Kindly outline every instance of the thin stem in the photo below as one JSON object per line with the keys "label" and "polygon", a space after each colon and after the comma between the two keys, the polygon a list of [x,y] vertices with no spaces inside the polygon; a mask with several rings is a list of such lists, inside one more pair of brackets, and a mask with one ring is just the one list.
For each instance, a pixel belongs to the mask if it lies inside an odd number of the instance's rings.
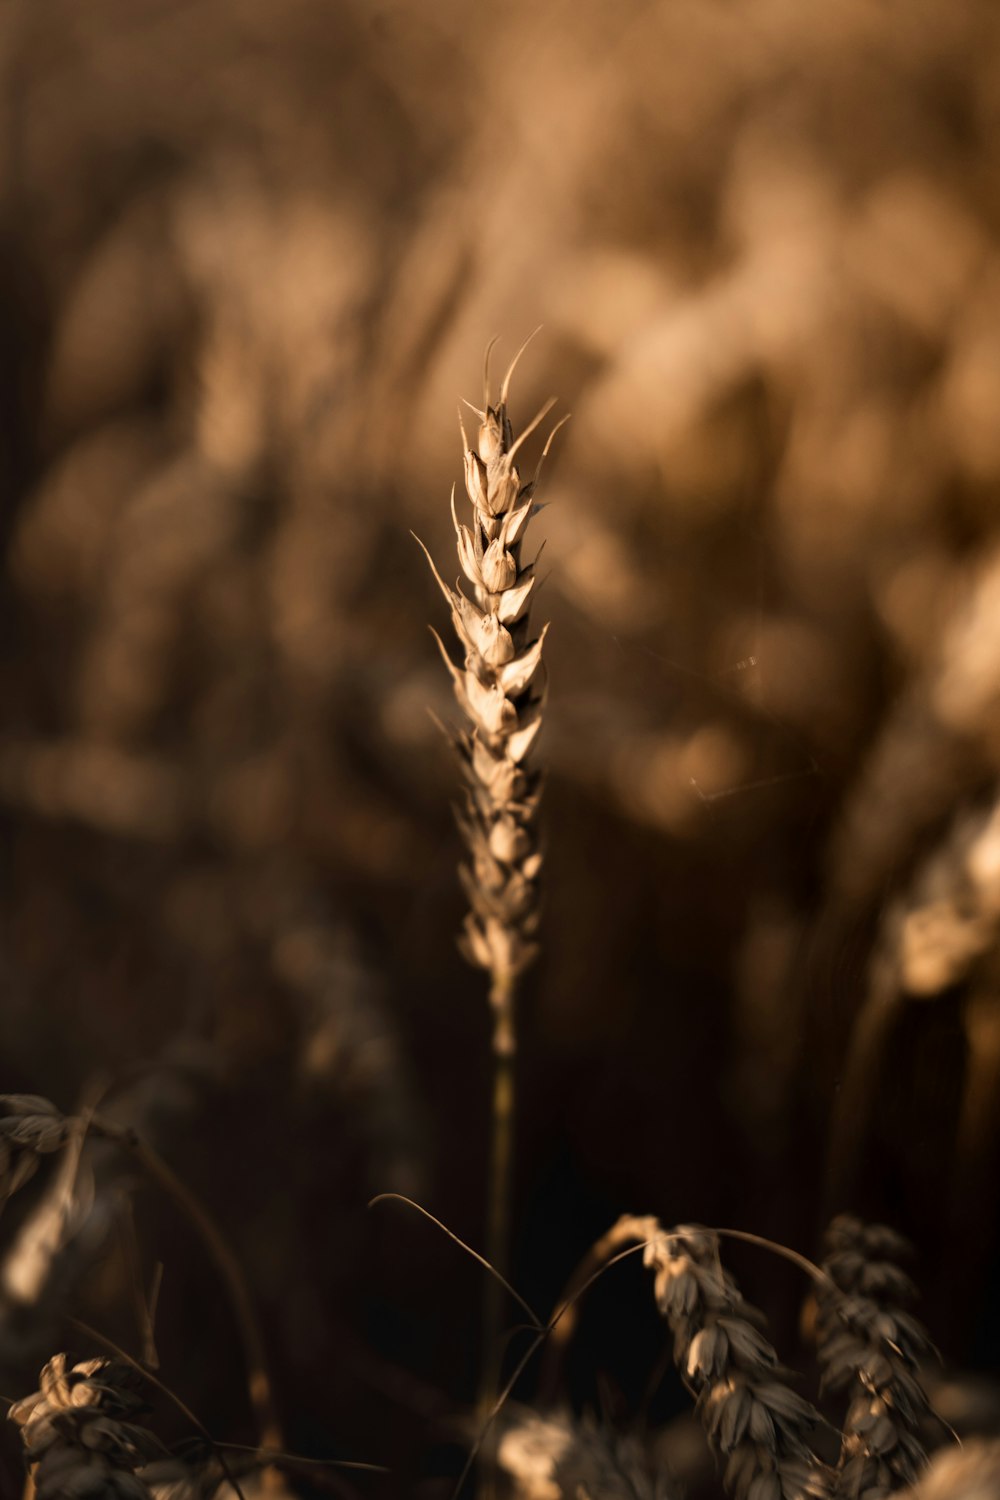
{"label": "thin stem", "polygon": [[197,1197],[157,1152],[128,1129],[95,1117],[90,1124],[94,1133],[114,1141],[129,1151],[153,1180],[171,1197],[195,1229],[215,1263],[227,1288],[244,1350],[250,1401],[255,1415],[260,1449],[279,1450],[284,1447],[284,1438],[276,1408],[261,1334],[242,1266],[218,1226]]}
{"label": "thin stem", "polygon": [[712,1227],[710,1232],[720,1237],[738,1240],[764,1249],[796,1266],[806,1274],[812,1281],[825,1288],[833,1286],[832,1279],[826,1271],[803,1255],[791,1248],[769,1239],[748,1231]]}
{"label": "thin stem", "polygon": [[[515,1117],[514,1061],[516,1053],[516,1030],[514,1009],[516,982],[511,974],[495,975],[491,983],[490,1004],[494,1022],[492,1041],[493,1088],[492,1093],[490,1157],[487,1191],[486,1258],[505,1281],[509,1273],[511,1196]],[[499,1381],[499,1347],[503,1309],[501,1281],[491,1278],[484,1288],[481,1381],[479,1407],[483,1416],[494,1408]],[[490,1462],[488,1475],[484,1476],[487,1486],[491,1483],[492,1466]]]}
{"label": "thin stem", "polygon": [[437,1217],[410,1197],[396,1192],[385,1192],[377,1195],[369,1201],[369,1208],[383,1202],[396,1201],[414,1209],[436,1226],[450,1239],[481,1265],[522,1308],[530,1318],[530,1326],[537,1331],[542,1331],[544,1325],[527,1302],[506,1278],[502,1276],[488,1259],[477,1252]]}
{"label": "thin stem", "polygon": [[510,1202],[515,1116],[514,1059],[516,1052],[516,1036],[514,1011],[515,981],[511,975],[496,976],[491,987],[490,1002],[494,1020],[492,1044],[493,1084],[491,1123],[491,1148],[486,1250],[486,1257],[504,1277],[508,1275]]}
{"label": "thin stem", "polygon": [[647,1241],[643,1241],[620,1251],[594,1270],[567,1300],[561,1303],[548,1325],[538,1331],[494,1402],[484,1413],[482,1425],[454,1489],[453,1500],[459,1500],[463,1485],[483,1445],[495,1419],[506,1402],[522,1373],[539,1347],[549,1338],[594,1282],[619,1261],[645,1249]]}

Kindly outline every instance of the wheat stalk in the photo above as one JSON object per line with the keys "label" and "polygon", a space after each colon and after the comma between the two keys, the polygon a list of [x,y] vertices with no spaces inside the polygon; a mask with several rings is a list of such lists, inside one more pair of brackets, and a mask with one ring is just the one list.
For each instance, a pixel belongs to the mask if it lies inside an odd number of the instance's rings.
{"label": "wheat stalk", "polygon": [[[470,859],[459,868],[469,907],[459,944],[468,961],[488,973],[492,1016],[493,1094],[486,1247],[488,1260],[503,1274],[508,1261],[510,1187],[515,1107],[513,1060],[516,1049],[515,991],[518,979],[537,955],[538,881],[542,860],[536,826],[541,774],[529,762],[541,726],[544,701],[542,654],[547,625],[535,636],[529,617],[536,580],[536,562],[525,562],[522,553],[527,526],[537,510],[534,497],[539,471],[561,421],[549,433],[533,477],[523,484],[515,456],[555,404],[549,400],[515,439],[508,413],[510,381],[527,339],[507,368],[495,406],[492,402],[489,375],[490,344],[485,355],[483,409],[470,407],[480,422],[472,444],[459,409],[466,493],[472,509],[470,525],[458,519],[453,488],[451,502],[459,565],[472,594],[445,584],[426,547],[420,543],[448,606],[463,656],[463,667],[455,666],[438,634],[434,634],[467,725],[452,735],[465,783],[465,800],[457,819]],[[488,1369],[499,1328],[499,1286],[490,1280],[484,1298],[484,1370]],[[488,1409],[494,1376],[484,1375],[483,1406]]]}

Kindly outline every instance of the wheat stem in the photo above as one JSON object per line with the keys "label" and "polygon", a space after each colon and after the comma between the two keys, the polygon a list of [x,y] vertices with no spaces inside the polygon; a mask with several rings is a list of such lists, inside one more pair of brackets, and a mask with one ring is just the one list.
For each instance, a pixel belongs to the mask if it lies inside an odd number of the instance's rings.
{"label": "wheat stem", "polygon": [[[506,410],[510,381],[524,344],[507,369],[496,405],[492,404],[489,370],[490,343],[485,355],[483,410],[470,406],[480,422],[470,441],[460,406],[459,421],[463,441],[465,490],[472,509],[469,525],[459,519],[452,489],[451,512],[464,587],[449,588],[424,547],[435,581],[448,603],[464,661],[461,668],[453,662],[440,638],[434,635],[468,726],[453,735],[467,789],[458,820],[470,860],[459,870],[469,903],[461,944],[465,956],[489,975],[493,1023],[491,1135],[486,1215],[486,1257],[503,1277],[508,1267],[515,1112],[514,1060],[516,1051],[515,994],[518,979],[537,954],[538,882],[542,861],[534,822],[540,794],[540,774],[530,766],[530,755],[540,727],[544,700],[542,652],[547,626],[535,635],[529,618],[536,564],[522,559],[524,536],[535,510],[535,479],[523,483],[514,459],[523,444],[545,418],[553,402],[545,403],[516,439]],[[483,1315],[483,1362],[479,1404],[484,1412],[493,1407],[498,1381],[497,1350],[502,1316],[501,1287],[493,1280],[485,1288]]]}
{"label": "wheat stem", "polygon": [[[493,1083],[492,1095],[490,1161],[488,1183],[486,1257],[501,1277],[506,1278],[509,1271],[512,1174],[515,1130],[515,1098],[514,1062],[516,1053],[516,1036],[514,1012],[516,981],[511,974],[494,975],[490,992],[490,1003],[493,1016],[492,1057]],[[503,1310],[501,1281],[491,1277],[484,1290],[482,1340],[482,1363],[479,1407],[482,1417],[491,1410],[496,1401],[500,1369],[499,1349]]]}

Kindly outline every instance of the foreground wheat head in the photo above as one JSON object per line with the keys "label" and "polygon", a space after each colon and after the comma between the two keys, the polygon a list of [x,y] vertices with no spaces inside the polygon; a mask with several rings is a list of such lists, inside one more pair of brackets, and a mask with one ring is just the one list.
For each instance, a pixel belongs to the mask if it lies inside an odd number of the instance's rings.
{"label": "foreground wheat head", "polygon": [[[550,1364],[541,1384],[545,1398],[551,1401],[558,1367],[575,1323],[575,1301],[600,1271],[634,1247],[642,1247],[644,1264],[654,1272],[654,1300],[673,1333],[673,1362],[692,1395],[712,1448],[723,1461],[723,1483],[734,1500],[884,1500],[918,1481],[927,1463],[922,1431],[934,1418],[918,1377],[920,1362],[932,1347],[924,1329],[904,1308],[916,1291],[896,1261],[909,1247],[894,1230],[841,1215],[827,1234],[827,1257],[821,1269],[791,1250],[751,1234],[686,1225],[666,1230],[655,1217],[625,1215],[594,1245],[577,1270],[549,1338]],[[791,1388],[774,1348],[761,1331],[761,1315],[744,1300],[735,1281],[720,1263],[721,1236],[747,1240],[791,1260],[813,1277],[819,1357],[825,1389],[850,1396],[837,1463],[830,1463],[829,1438],[835,1430],[810,1403]],[[982,1463],[996,1465],[997,1453],[992,1450]]]}
{"label": "foreground wheat head", "polygon": [[841,1215],[828,1227],[823,1268],[829,1279],[817,1292],[818,1351],[825,1389],[846,1392],[849,1398],[834,1494],[847,1500],[875,1500],[917,1480],[928,1460],[920,1433],[929,1416],[929,1404],[919,1379],[919,1364],[933,1350],[926,1332],[907,1309],[917,1290],[897,1262],[908,1252],[907,1242],[885,1225],[867,1225],[849,1215]]}
{"label": "foreground wheat head", "polygon": [[829,1500],[831,1476],[813,1449],[813,1435],[822,1418],[807,1401],[787,1385],[775,1350],[756,1325],[760,1317],[744,1300],[734,1280],[720,1265],[718,1235],[699,1226],[683,1226],[666,1232],[658,1226],[644,1249],[644,1263],[654,1271],[656,1305],[674,1333],[674,1362],[694,1396],[711,1445],[725,1461],[724,1483],[736,1500]]}
{"label": "foreground wheat head", "polygon": [[[471,525],[459,520],[452,491],[452,512],[460,567],[473,595],[448,587],[427,553],[435,577],[447,601],[464,657],[463,669],[456,667],[434,632],[468,726],[454,736],[467,790],[459,821],[470,859],[460,872],[470,906],[460,944],[467,959],[490,974],[498,1052],[511,1052],[514,1044],[511,1004],[514,982],[537,954],[538,878],[542,861],[535,824],[540,788],[539,772],[529,768],[528,757],[542,723],[541,657],[547,626],[534,636],[529,616],[536,579],[535,564],[521,559],[526,529],[537,508],[534,499],[537,476],[523,484],[514,456],[555,403],[548,402],[515,440],[508,414],[508,387],[523,344],[503,379],[496,405],[491,404],[488,348],[486,357],[483,410],[472,408],[480,422],[472,445],[459,412],[465,452],[465,489],[472,508]],[[547,439],[538,467],[547,454],[559,423]]]}
{"label": "foreground wheat head", "polygon": [[160,1444],[147,1430],[136,1425],[132,1418],[146,1408],[136,1391],[137,1373],[122,1361],[95,1358],[71,1366],[65,1354],[58,1354],[42,1369],[39,1391],[12,1406],[8,1415],[20,1427],[27,1460],[31,1468],[37,1500],[151,1500],[151,1491],[135,1471],[164,1452]]}

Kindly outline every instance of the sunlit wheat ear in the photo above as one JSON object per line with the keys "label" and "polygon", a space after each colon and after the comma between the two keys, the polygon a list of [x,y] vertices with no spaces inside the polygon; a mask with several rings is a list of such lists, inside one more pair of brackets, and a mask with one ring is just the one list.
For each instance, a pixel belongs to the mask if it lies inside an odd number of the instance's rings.
{"label": "sunlit wheat ear", "polygon": [[165,1453],[162,1444],[132,1419],[146,1408],[136,1391],[136,1372],[122,1361],[96,1358],[70,1366],[65,1353],[51,1359],[41,1373],[39,1391],[10,1407],[9,1418],[19,1425],[38,1500],[151,1500],[151,1490],[134,1472]]}
{"label": "sunlit wheat ear", "polygon": [[818,1352],[826,1388],[847,1393],[849,1401],[834,1494],[837,1500],[875,1500],[915,1481],[928,1460],[919,1432],[929,1413],[928,1401],[917,1377],[917,1365],[932,1349],[924,1329],[906,1309],[915,1296],[915,1288],[896,1262],[909,1248],[893,1230],[844,1215],[834,1220],[826,1235],[827,1256],[823,1264],[829,1280],[817,1289]]}
{"label": "sunlit wheat ear", "polygon": [[[491,404],[488,348],[484,376],[484,408],[471,408],[479,422],[471,443],[460,411],[466,491],[472,510],[468,523],[459,518],[452,491],[452,515],[462,579],[451,589],[426,554],[449,608],[464,660],[456,667],[439,637],[438,643],[467,723],[454,737],[465,783],[465,800],[457,818],[470,857],[460,872],[470,908],[459,945],[469,961],[489,973],[495,1005],[535,957],[538,919],[538,880],[542,862],[536,827],[541,775],[531,764],[531,752],[541,725],[545,696],[542,654],[547,626],[536,632],[529,617],[536,580],[535,563],[523,560],[525,533],[538,508],[534,499],[537,473],[525,483],[514,459],[524,441],[544,419],[553,403],[548,401],[518,437],[514,435],[507,408],[510,379],[524,345],[507,370],[496,405]],[[505,1028],[500,1047],[513,1048],[513,1032]],[[560,423],[549,433],[538,466],[547,454]]]}

